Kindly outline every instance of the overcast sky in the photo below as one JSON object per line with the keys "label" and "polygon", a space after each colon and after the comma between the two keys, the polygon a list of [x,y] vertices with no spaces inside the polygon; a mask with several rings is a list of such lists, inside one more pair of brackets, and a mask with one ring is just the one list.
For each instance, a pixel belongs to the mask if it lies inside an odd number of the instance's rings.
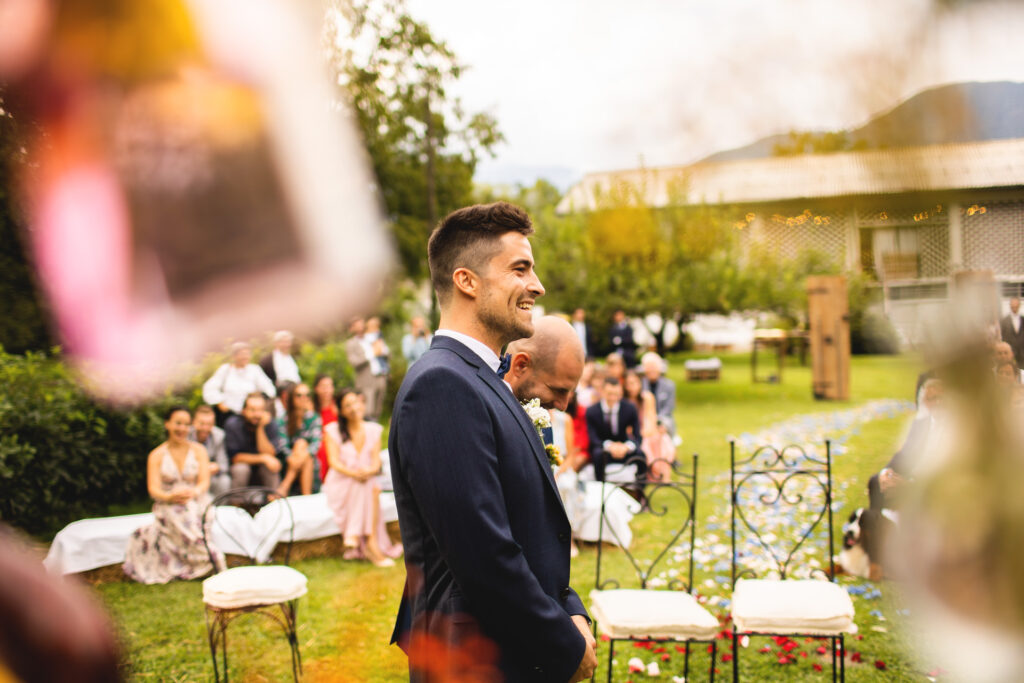
{"label": "overcast sky", "polygon": [[741,146],[766,135],[796,129],[834,129],[858,125],[910,95],[936,84],[969,80],[1024,80],[1024,7],[1012,3],[905,0],[630,0],[520,0],[500,3],[475,0],[410,0],[410,9],[471,68],[454,89],[469,111],[486,110],[495,115],[507,139],[495,160],[482,165],[480,176],[499,176],[513,166],[569,168],[572,173],[623,168],[688,163],[719,150]]}

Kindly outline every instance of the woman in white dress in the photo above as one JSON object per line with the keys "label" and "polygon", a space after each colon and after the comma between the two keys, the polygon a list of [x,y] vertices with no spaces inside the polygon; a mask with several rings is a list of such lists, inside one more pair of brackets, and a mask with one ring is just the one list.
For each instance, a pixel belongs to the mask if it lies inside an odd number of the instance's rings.
{"label": "woman in white dress", "polygon": [[188,440],[191,415],[186,407],[177,406],[169,410],[165,423],[168,439],[149,453],[147,465],[147,487],[153,501],[154,523],[136,530],[130,538],[123,567],[125,574],[135,580],[146,584],[165,583],[175,579],[193,579],[212,572],[215,561],[219,569],[224,567],[223,554],[212,548],[208,551],[203,539],[202,515],[209,500],[208,491],[210,479],[208,454],[204,446]]}

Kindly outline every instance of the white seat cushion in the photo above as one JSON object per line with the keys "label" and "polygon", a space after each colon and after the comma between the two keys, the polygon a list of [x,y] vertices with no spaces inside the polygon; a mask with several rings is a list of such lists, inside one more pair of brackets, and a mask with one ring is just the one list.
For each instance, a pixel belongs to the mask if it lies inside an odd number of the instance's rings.
{"label": "white seat cushion", "polygon": [[732,617],[737,630],[743,632],[795,633],[804,634],[835,635],[845,632],[856,632],[853,603],[846,591],[837,584],[823,580],[774,580],[740,579],[736,584],[732,599]]}
{"label": "white seat cushion", "polygon": [[222,609],[230,609],[267,604],[273,604],[290,601],[307,593],[307,578],[301,572],[281,564],[271,566],[245,566],[233,568],[210,577],[203,581],[203,599],[205,604]]}
{"label": "white seat cushion", "polygon": [[719,622],[689,594],[681,591],[659,590],[638,590],[619,589],[591,592],[591,615],[597,622],[601,632],[615,639],[642,638],[687,640],[686,639],[712,639],[719,630]]}

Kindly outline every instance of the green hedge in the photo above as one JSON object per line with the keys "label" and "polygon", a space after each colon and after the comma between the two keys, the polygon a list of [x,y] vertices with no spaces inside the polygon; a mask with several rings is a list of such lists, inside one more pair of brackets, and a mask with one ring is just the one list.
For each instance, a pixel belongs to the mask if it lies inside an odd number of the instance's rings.
{"label": "green hedge", "polygon": [[0,519],[33,534],[47,535],[78,518],[105,514],[110,506],[134,502],[147,498],[145,476],[147,453],[164,438],[163,411],[176,399],[170,398],[130,410],[120,410],[99,404],[86,395],[57,356],[30,352],[23,356],[0,352],[0,471]]}
{"label": "green hedge", "polygon": [[[184,404],[193,409],[201,402],[201,384],[225,359],[222,354],[211,354],[197,366],[194,379],[178,393],[132,409],[118,409],[95,401],[80,387],[56,350],[51,355],[32,351],[24,355],[8,354],[0,348],[0,507],[0,519],[38,537],[51,535],[73,520],[122,512],[124,507],[148,500],[145,477],[147,454],[166,437],[163,425],[165,410],[174,404]],[[318,345],[305,343],[296,357],[303,377],[310,382],[320,373],[332,375],[338,388],[352,385],[352,370],[347,362],[343,339],[332,339]],[[394,362],[387,409],[405,371],[396,327],[389,336]]]}

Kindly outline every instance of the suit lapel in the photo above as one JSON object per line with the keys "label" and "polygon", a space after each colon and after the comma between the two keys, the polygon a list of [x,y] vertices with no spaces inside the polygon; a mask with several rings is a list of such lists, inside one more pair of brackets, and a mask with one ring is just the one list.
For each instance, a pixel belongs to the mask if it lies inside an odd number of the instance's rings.
{"label": "suit lapel", "polygon": [[476,368],[478,376],[498,397],[508,409],[524,434],[552,492],[560,502],[561,500],[551,469],[550,462],[537,432],[525,411],[501,378],[485,364],[477,354],[456,339],[442,335],[435,335],[430,348],[443,348],[454,352],[469,364]]}
{"label": "suit lapel", "polygon": [[482,379],[497,395],[507,407],[524,433],[532,451],[554,495],[561,500],[551,469],[551,465],[539,435],[522,405],[517,401],[508,386],[488,367],[483,366],[478,369],[478,374]]}

